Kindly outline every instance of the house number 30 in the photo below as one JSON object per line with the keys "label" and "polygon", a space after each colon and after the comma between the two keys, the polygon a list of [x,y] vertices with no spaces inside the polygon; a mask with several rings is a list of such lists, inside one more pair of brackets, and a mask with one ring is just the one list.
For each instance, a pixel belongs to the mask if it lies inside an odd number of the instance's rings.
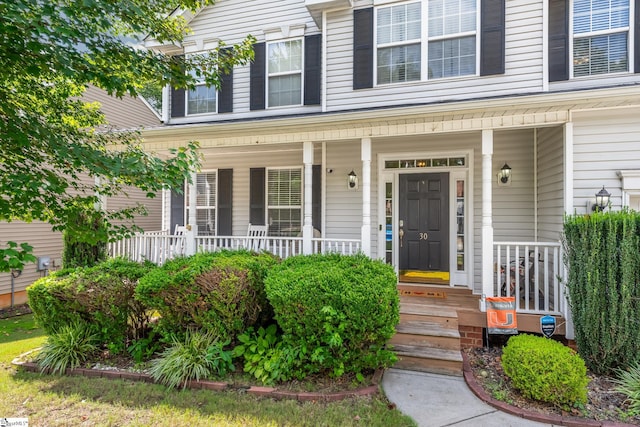
{"label": "house number 30", "polygon": [[428,238],[428,233],[424,232],[420,232],[422,233],[419,233],[419,240],[427,240]]}

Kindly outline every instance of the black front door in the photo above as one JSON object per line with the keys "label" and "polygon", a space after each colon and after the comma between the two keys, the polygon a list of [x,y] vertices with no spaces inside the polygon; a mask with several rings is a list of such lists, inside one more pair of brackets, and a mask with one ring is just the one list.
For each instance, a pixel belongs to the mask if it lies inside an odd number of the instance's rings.
{"label": "black front door", "polygon": [[449,272],[449,173],[425,173],[423,174],[405,174],[399,176],[399,221],[398,225],[399,253],[399,267],[400,271]]}

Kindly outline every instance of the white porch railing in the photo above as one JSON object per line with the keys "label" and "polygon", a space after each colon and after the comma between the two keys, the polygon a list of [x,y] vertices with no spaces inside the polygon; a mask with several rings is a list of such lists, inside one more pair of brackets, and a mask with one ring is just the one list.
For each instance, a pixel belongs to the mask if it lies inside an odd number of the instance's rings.
{"label": "white porch railing", "polygon": [[[170,235],[166,232],[148,232],[137,234],[127,239],[109,243],[108,250],[109,255],[113,257],[123,257],[135,261],[140,261],[148,260],[159,265],[170,259],[186,254],[186,236],[180,235]],[[273,237],[269,236],[257,238],[242,236],[196,236],[196,250],[202,252],[210,252],[222,249],[239,249],[243,248],[258,251],[268,251],[284,259],[285,258],[303,253],[303,237]],[[312,238],[312,253],[318,253],[337,252],[345,255],[354,254],[360,251],[361,245],[360,240],[350,239]]]}
{"label": "white porch railing", "polygon": [[560,242],[494,242],[494,271],[494,296],[515,296],[517,311],[524,313],[550,313],[566,315],[563,279],[564,273],[561,246]]}

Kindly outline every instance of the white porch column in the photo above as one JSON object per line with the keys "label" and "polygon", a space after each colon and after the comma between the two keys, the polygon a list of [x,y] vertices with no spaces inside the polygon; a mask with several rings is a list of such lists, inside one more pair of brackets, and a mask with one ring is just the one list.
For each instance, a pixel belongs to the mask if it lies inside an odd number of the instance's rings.
{"label": "white porch column", "polygon": [[[493,296],[493,249],[494,233],[492,223],[492,165],[493,143],[493,130],[483,130],[482,133],[482,289],[483,297],[488,296]],[[481,300],[481,310],[486,311],[486,307]]]}
{"label": "white porch column", "polygon": [[361,142],[362,178],[361,176],[362,200],[362,214],[361,245],[361,249],[364,254],[370,257],[371,255],[371,138],[363,138]]}
{"label": "white porch column", "polygon": [[[564,127],[564,211],[566,215],[574,215],[574,186],[573,182],[574,164],[573,145],[574,145],[573,122],[567,122]],[[566,320],[565,331],[565,335],[567,339],[575,339],[575,331],[569,301],[565,291],[565,306],[564,315]],[[565,266],[561,265],[564,270],[564,275],[566,279],[568,273]]]}
{"label": "white porch column", "polygon": [[304,207],[303,238],[303,254],[312,254],[313,247],[312,246],[313,229],[312,216],[312,187],[314,152],[313,142],[307,141],[303,143],[304,182]]}
{"label": "white porch column", "polygon": [[188,217],[185,235],[186,242],[185,243],[185,255],[192,255],[196,253],[197,220],[196,208],[197,192],[197,175],[194,171],[191,175],[191,182],[188,187],[189,194]]}

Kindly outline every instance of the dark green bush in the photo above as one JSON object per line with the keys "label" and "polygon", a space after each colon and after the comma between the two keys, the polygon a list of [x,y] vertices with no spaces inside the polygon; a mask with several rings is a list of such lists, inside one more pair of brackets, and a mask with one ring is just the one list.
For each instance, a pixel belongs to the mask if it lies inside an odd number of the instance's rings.
{"label": "dark green bush", "polygon": [[67,220],[76,225],[76,229],[85,230],[84,234],[80,234],[66,230],[63,233],[63,247],[62,260],[64,268],[89,267],[94,266],[106,260],[107,256],[108,227],[103,214],[91,206],[84,209],[74,210],[72,216]]}
{"label": "dark green bush", "polygon": [[399,318],[399,301],[397,289],[397,277],[392,267],[363,255],[347,256],[336,254],[323,255],[299,256],[288,258],[270,272],[265,282],[268,297],[274,309],[276,320],[283,332],[283,339],[287,347],[300,350],[295,377],[316,373],[326,373],[336,377],[346,373],[360,374],[366,370],[389,366],[395,361],[395,355],[384,347],[395,331]]}
{"label": "dark green bush", "polygon": [[148,311],[142,304],[134,299],[134,291],[139,279],[156,267],[150,263],[141,264],[121,259],[112,259],[94,267],[63,270],[40,279],[27,288],[28,300],[37,322],[49,334],[57,333],[62,327],[74,323],[83,322],[90,326],[97,336],[97,342],[106,345],[113,353],[119,353],[125,350],[128,341],[142,338],[146,333],[149,321]]}
{"label": "dark green bush", "polygon": [[640,362],[640,213],[631,211],[600,213],[583,216],[570,216],[565,219],[563,240],[566,262],[568,269],[567,288],[574,324],[578,350],[592,372],[613,374],[618,368],[627,368],[635,362]]}
{"label": "dark green bush", "polygon": [[541,337],[524,334],[511,337],[503,350],[502,359],[503,369],[514,385],[525,397],[550,403],[563,408],[570,407],[576,404],[585,404],[587,400],[587,389],[588,381],[585,364],[581,357],[570,348],[556,341]]}
{"label": "dark green bush", "polygon": [[159,312],[161,317],[158,327],[165,335],[174,334],[182,334],[187,328],[204,329],[213,333],[220,337],[234,337],[253,325],[261,324],[272,317],[272,312],[267,300],[263,281],[268,269],[279,261],[276,257],[265,253],[259,254],[246,251],[222,251],[211,253],[200,253],[190,257],[174,259],[168,262],[142,279],[136,291],[136,298],[144,304]]}

